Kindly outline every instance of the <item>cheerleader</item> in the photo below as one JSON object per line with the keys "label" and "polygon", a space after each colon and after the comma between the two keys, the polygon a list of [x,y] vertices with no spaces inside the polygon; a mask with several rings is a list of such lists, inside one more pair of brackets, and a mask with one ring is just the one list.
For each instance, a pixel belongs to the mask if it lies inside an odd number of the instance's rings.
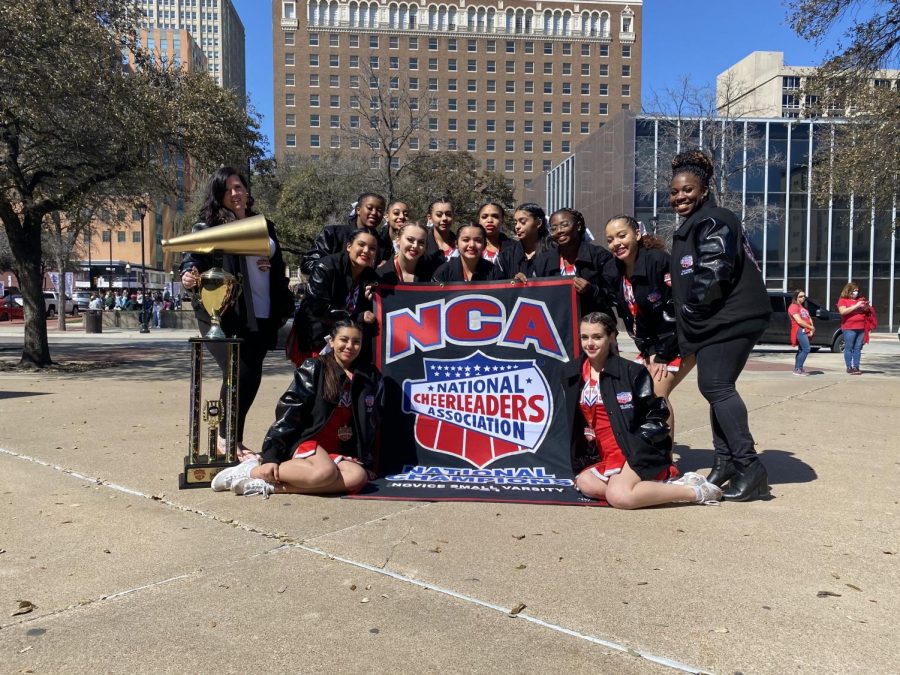
{"label": "cheerleader", "polygon": [[381,250],[379,262],[388,258],[390,254],[390,238],[380,233],[378,229],[382,224],[385,207],[384,197],[374,193],[363,193],[358,199],[346,224],[328,225],[318,234],[311,249],[304,256],[300,269],[304,274],[311,275],[317,262],[323,258],[343,251],[351,235],[358,229],[366,231],[375,236]]}
{"label": "cheerleader", "polygon": [[508,246],[503,247],[500,253],[495,259],[492,279],[513,279],[523,283],[534,275],[534,265],[538,255],[554,247],[548,231],[546,215],[541,207],[534,203],[526,203],[519,206],[514,213],[516,239],[511,241]]}
{"label": "cheerleader", "polygon": [[394,255],[398,252],[397,238],[403,225],[409,221],[409,207],[405,202],[399,201],[395,201],[388,205],[385,215],[385,222],[379,231],[379,240],[382,244],[390,242],[393,247],[385,247],[389,254]]}
{"label": "cheerleader", "polygon": [[505,221],[505,213],[503,207],[495,202],[489,202],[484,204],[479,208],[477,222],[484,228],[486,235],[485,247],[482,253],[482,257],[489,262],[494,263],[502,249],[512,242],[503,231]]}
{"label": "cheerleader", "polygon": [[442,198],[432,202],[428,209],[429,236],[427,237],[425,255],[435,269],[452,257],[458,255],[456,244],[456,235],[452,228],[454,218],[453,207],[449,199]]}
{"label": "cheerleader", "polygon": [[452,258],[438,268],[434,275],[432,281],[440,283],[482,281],[488,280],[492,271],[493,265],[482,257],[486,239],[485,229],[479,224],[468,224],[459,229],[456,240],[458,255]]}
{"label": "cheerleader", "polygon": [[427,282],[431,280],[431,273],[424,255],[428,233],[427,229],[418,223],[405,223],[400,229],[395,241],[397,252],[392,259],[382,264],[377,270],[380,283],[392,285],[416,282]]}

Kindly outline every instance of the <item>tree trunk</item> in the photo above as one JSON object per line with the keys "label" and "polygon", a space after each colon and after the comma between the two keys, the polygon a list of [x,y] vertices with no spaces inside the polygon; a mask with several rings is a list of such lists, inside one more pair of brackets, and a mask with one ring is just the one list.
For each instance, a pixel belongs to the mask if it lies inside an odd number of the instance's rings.
{"label": "tree trunk", "polygon": [[42,215],[26,211],[23,226],[8,223],[6,228],[9,242],[18,266],[17,275],[24,304],[25,330],[22,356],[19,365],[41,368],[52,364],[49,349],[46,320],[46,307],[43,295],[43,269],[41,261],[41,247],[40,242]]}

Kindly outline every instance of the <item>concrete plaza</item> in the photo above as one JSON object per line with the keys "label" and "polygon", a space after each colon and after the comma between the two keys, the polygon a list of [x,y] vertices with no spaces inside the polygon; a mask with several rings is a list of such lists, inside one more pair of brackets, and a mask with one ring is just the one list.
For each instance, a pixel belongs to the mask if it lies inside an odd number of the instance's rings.
{"label": "concrete plaza", "polygon": [[[618,512],[612,509],[477,503],[378,502],[277,495],[268,500],[176,488],[186,443],[189,364],[186,331],[121,331],[89,336],[77,329],[51,335],[52,355],[61,362],[113,363],[80,373],[0,371],[0,669],[4,672],[383,672],[666,673],[898,672],[897,627],[900,623],[900,491],[894,481],[900,467],[897,424],[900,419],[900,345],[894,336],[879,337],[863,351],[863,377],[847,376],[840,354],[813,353],[806,364],[815,376],[794,377],[790,350],[769,347],[754,353],[738,385],[751,411],[751,425],[771,478],[773,500]],[[675,392],[681,470],[707,470],[712,458],[708,412],[692,374]],[[292,369],[276,353],[267,360],[262,388],[248,420],[247,443],[258,447]],[[0,324],[0,365],[17,361],[22,347],[21,325]]]}

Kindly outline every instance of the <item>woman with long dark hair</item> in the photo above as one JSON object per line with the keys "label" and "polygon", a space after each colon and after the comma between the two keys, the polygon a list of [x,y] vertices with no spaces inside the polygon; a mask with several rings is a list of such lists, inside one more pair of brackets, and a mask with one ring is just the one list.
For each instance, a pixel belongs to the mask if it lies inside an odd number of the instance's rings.
{"label": "woman with long dark hair", "polygon": [[448,198],[442,197],[435,200],[429,205],[427,214],[428,226],[428,236],[426,242],[425,256],[433,271],[447,261],[458,254],[456,243],[456,234],[452,228],[454,220],[454,207]]}
{"label": "woman with long dark hair", "polygon": [[671,259],[679,263],[671,278],[680,351],[683,356],[695,355],[700,393],[709,401],[715,460],[708,479],[721,487],[728,483],[723,498],[738,501],[750,500],[769,494],[767,473],[754,448],[746,407],[735,386],[753,347],[769,324],[770,304],[761,273],[744,234],[740,219],[729,210],[717,206],[710,192],[713,169],[712,161],[704,152],[697,150],[679,154],[673,159],[669,201],[681,221],[673,236]]}
{"label": "woman with long dark hair", "polygon": [[791,343],[798,348],[793,375],[808,376],[808,372],[804,370],[805,361],[810,352],[810,341],[815,331],[814,323],[806,306],[806,292],[802,290],[796,290],[793,295],[793,301],[788,308],[788,315],[791,325]]}
{"label": "woman with long dark hair", "polygon": [[639,358],[650,373],[656,395],[665,399],[669,410],[668,424],[674,440],[674,412],[669,397],[670,393],[694,366],[693,356],[683,360],[679,353],[670,277],[670,260],[662,241],[651,235],[643,234],[637,221],[626,215],[616,215],[608,221],[605,228],[608,248],[614,256],[619,277],[616,286],[617,311],[639,351]]}
{"label": "woman with long dark hair", "polygon": [[580,365],[580,395],[573,427],[577,435],[582,428],[583,439],[576,436],[576,443],[586,443],[591,464],[578,473],[576,487],[587,497],[603,500],[615,508],[633,509],[678,502],[709,503],[721,499],[721,490],[698,474],[689,472],[680,478],[672,460],[672,443],[666,421],[668,411],[664,399],[655,395],[647,370],[618,356],[616,346],[616,320],[608,314],[595,312],[584,316],[580,324],[580,343],[584,357]]}
{"label": "woman with long dark hair", "polygon": [[[240,352],[237,418],[236,423],[238,457],[242,459],[253,455],[243,443],[245,420],[259,388],[262,374],[262,363],[267,351],[276,347],[278,329],[283,325],[294,309],[293,297],[288,287],[284,263],[274,224],[267,220],[269,256],[242,256],[227,254],[207,255],[188,253],[183,256],[181,281],[184,288],[190,290],[197,287],[201,273],[217,265],[235,276],[242,285],[235,305],[226,309],[221,316],[221,327],[226,334],[244,339]],[[221,225],[235,222],[257,214],[252,210],[253,202],[246,179],[232,167],[221,167],[210,180],[199,216],[201,221],[195,224],[192,231],[197,232]],[[227,346],[207,341],[206,346],[223,372],[222,399],[226,396],[224,377],[227,367]],[[211,325],[211,318],[195,294],[193,306],[202,334],[206,333]],[[224,419],[219,430],[218,452],[225,453]]]}
{"label": "woman with long dark hair", "polygon": [[347,318],[359,322],[364,332],[363,359],[371,360],[371,340],[376,332],[376,322],[371,299],[371,286],[379,280],[373,266],[378,256],[378,243],[376,237],[368,229],[360,228],[350,234],[343,251],[326,256],[317,262],[310,275],[306,294],[296,313],[294,326],[295,330],[287,348],[288,354],[295,365],[300,365],[305,358],[322,350],[326,343],[326,339],[338,319]]}
{"label": "woman with long dark hair", "polygon": [[495,258],[492,279],[513,279],[522,282],[534,276],[534,264],[538,256],[553,247],[548,228],[546,215],[541,207],[534,203],[525,203],[518,206],[514,213],[516,239],[501,249],[500,254]]}
{"label": "woman with long dark hair", "polygon": [[575,209],[562,208],[552,214],[549,221],[549,230],[556,246],[539,255],[534,264],[534,277],[572,277],[581,305],[581,313],[585,314],[596,311],[612,313],[616,275],[615,265],[611,254],[605,249],[590,243],[586,237],[586,225],[583,215]]}
{"label": "woman with long dark hair", "polygon": [[372,475],[371,470],[375,468],[379,422],[383,398],[382,380],[377,371],[359,358],[363,343],[363,328],[349,320],[338,320],[332,327],[330,334],[332,350],[306,360],[295,371],[293,381],[276,406],[276,419],[265,436],[259,461],[253,460],[222,471],[212,480],[212,488],[217,491],[229,490],[240,496],[261,495],[267,498],[271,493],[326,494],[352,494],[363,488]]}
{"label": "woman with long dark hair", "polygon": [[505,220],[505,210],[498,202],[487,202],[478,209],[477,222],[484,228],[486,236],[485,247],[481,255],[491,263],[495,262],[502,249],[506,247],[512,241],[503,231]]}
{"label": "woman with long dark hair", "polygon": [[493,265],[482,257],[486,239],[485,229],[479,224],[467,224],[458,230],[456,242],[459,255],[450,259],[436,270],[432,280],[439,283],[484,281],[489,279]]}

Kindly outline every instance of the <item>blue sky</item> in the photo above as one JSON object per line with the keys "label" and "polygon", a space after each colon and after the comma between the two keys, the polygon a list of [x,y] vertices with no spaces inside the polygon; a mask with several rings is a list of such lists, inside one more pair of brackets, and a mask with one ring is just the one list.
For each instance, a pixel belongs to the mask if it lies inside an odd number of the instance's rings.
{"label": "blue sky", "polygon": [[[645,0],[643,12],[643,65],[642,98],[649,102],[653,91],[661,91],[674,86],[687,74],[695,85],[713,85],[717,74],[753,51],[784,51],[787,65],[817,65],[841,35],[834,35],[831,43],[817,47],[798,38],[787,25],[785,7],[780,0]],[[263,117],[262,132],[270,140],[273,132],[272,27],[270,0],[233,0],[246,30],[247,89],[252,104]]]}

